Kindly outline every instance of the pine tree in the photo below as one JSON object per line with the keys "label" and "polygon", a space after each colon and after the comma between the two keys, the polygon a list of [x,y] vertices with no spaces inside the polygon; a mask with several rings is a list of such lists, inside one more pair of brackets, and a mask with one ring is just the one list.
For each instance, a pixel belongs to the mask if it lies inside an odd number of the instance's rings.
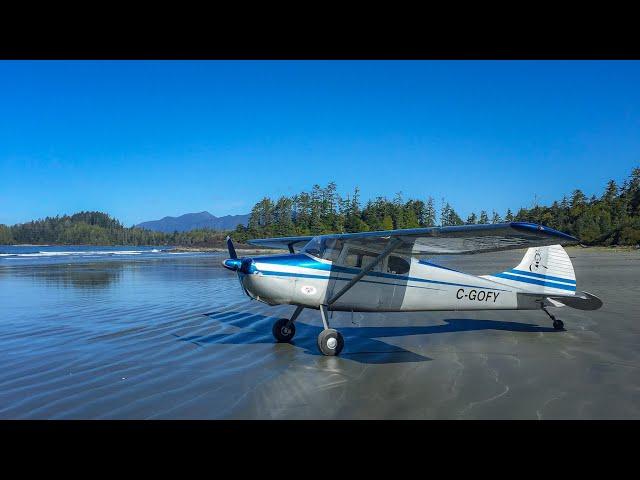
{"label": "pine tree", "polygon": [[434,204],[434,199],[429,195],[424,211],[424,217],[420,220],[421,226],[427,227],[431,227],[436,225],[436,212]]}
{"label": "pine tree", "polygon": [[508,222],[512,222],[514,221],[514,217],[512,211],[509,209],[508,208],[505,217],[505,221]]}

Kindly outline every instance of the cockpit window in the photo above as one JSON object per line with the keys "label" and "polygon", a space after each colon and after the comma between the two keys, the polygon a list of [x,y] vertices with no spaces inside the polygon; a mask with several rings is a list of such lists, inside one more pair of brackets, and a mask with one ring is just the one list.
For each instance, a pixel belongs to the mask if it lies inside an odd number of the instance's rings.
{"label": "cockpit window", "polygon": [[314,237],[306,244],[302,251],[316,257],[320,257],[321,253],[321,237]]}
{"label": "cockpit window", "polygon": [[[351,248],[348,252],[344,259],[344,265],[349,267],[364,268],[367,266],[377,258],[377,254],[370,252]],[[377,268],[375,269],[379,268],[379,264]]]}
{"label": "cockpit window", "polygon": [[327,239],[325,242],[325,247],[322,253],[322,258],[333,262],[337,261],[341,253],[343,246],[343,241],[335,239]]}
{"label": "cockpit window", "polygon": [[341,253],[343,246],[343,241],[335,238],[329,238],[315,237],[310,241],[308,242],[303,249],[304,252],[316,257],[332,261],[336,261]]}

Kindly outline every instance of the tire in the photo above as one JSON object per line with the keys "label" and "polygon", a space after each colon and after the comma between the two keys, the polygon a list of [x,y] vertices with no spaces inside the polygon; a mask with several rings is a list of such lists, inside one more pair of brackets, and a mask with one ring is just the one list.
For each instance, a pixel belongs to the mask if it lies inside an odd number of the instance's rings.
{"label": "tire", "polygon": [[318,348],[323,355],[330,356],[336,356],[340,354],[344,346],[344,340],[341,333],[334,329],[326,329],[320,333],[317,340]]}
{"label": "tire", "polygon": [[286,326],[289,321],[287,318],[283,318],[276,321],[273,325],[272,329],[272,333],[277,342],[282,343],[290,342],[295,335],[296,328],[294,322],[287,328]]}
{"label": "tire", "polygon": [[564,330],[564,323],[560,320],[554,320],[553,324],[553,328],[556,330]]}

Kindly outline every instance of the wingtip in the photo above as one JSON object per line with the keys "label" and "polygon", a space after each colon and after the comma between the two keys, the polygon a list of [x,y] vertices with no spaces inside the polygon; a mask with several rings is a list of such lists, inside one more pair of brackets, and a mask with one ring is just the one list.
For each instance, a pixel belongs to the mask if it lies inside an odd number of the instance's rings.
{"label": "wingtip", "polygon": [[579,242],[580,240],[573,236],[560,231],[554,229],[550,227],[535,223],[525,222],[510,222],[510,226],[518,230],[529,231],[544,232],[547,234],[572,242]]}

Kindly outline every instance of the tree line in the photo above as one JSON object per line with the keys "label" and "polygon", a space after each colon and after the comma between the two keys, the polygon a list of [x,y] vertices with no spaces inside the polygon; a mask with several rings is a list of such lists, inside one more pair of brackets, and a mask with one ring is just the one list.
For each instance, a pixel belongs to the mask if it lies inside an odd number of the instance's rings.
{"label": "tree line", "polygon": [[515,221],[539,223],[576,236],[586,245],[636,245],[640,243],[640,168],[634,168],[628,178],[619,186],[615,180],[610,180],[600,196],[592,195],[589,199],[579,188],[548,206],[535,205],[531,208],[520,207],[515,213],[509,208],[503,215],[494,210],[490,212],[483,210],[477,214],[473,211],[464,221],[450,203],[442,199],[440,208],[436,208],[434,199],[429,195],[426,200],[414,199],[403,200],[401,192],[391,200],[379,196],[362,204],[358,187],[352,194],[343,197],[338,194],[336,185],[333,181],[326,186],[314,185],[311,192],[303,192],[290,197],[282,196],[276,200],[266,197],[253,206],[247,228],[239,224],[233,238],[243,241],[252,238],[260,238],[276,236],[291,236],[398,229],[423,227],[497,223]]}
{"label": "tree line", "polygon": [[338,193],[334,181],[323,187],[315,184],[310,192],[302,192],[291,197],[283,196],[275,200],[265,197],[252,208],[248,226],[239,225],[233,233],[202,229],[185,232],[161,233],[135,227],[127,227],[106,213],[98,212],[81,212],[71,215],[57,216],[10,226],[0,224],[0,244],[43,244],[140,245],[202,246],[223,247],[226,234],[231,233],[235,241],[242,244],[251,238],[308,235],[454,225],[498,223],[505,221],[520,221],[540,223],[575,236],[587,245],[640,245],[640,168],[635,168],[620,186],[613,179],[608,182],[600,196],[592,195],[589,199],[579,188],[548,206],[535,205],[531,208],[520,208],[514,213],[510,208],[502,215],[496,211],[471,213],[464,221],[450,203],[442,199],[438,209],[433,198],[404,200],[400,192],[391,200],[380,196],[362,203],[358,187],[344,198]]}
{"label": "tree line", "polygon": [[225,243],[226,233],[207,229],[200,229],[187,232],[177,232],[169,233],[157,232],[136,227],[127,228],[123,224],[106,213],[91,211],[84,211],[71,215],[66,215],[46,218],[12,226],[0,225],[0,244],[52,244],[75,245],[115,245],[138,246],[150,245],[157,246],[193,246],[222,247]]}

